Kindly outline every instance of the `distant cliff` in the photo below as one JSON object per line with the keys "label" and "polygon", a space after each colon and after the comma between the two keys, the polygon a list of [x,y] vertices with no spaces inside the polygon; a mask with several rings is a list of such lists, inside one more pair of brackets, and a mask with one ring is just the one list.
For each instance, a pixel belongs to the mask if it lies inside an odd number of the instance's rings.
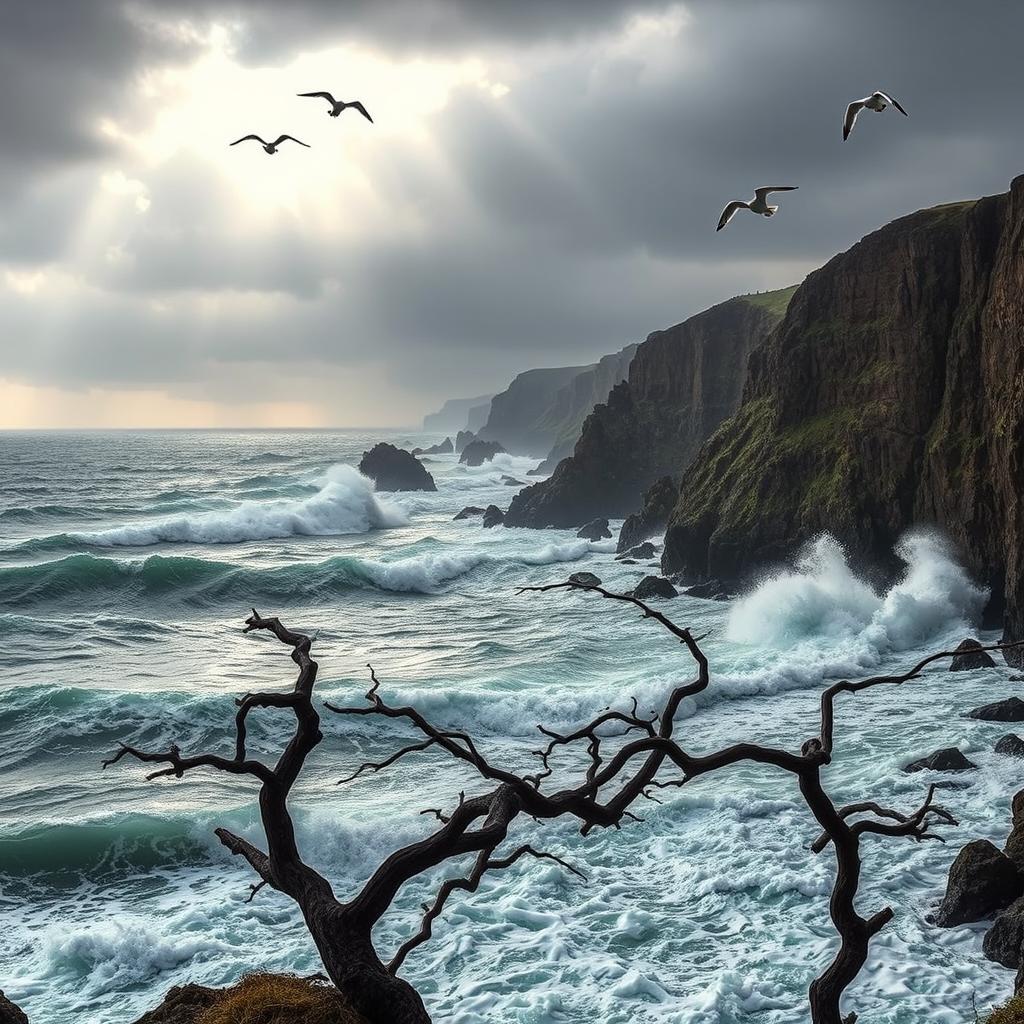
{"label": "distant cliff", "polygon": [[444,403],[440,410],[424,417],[423,424],[423,430],[427,432],[446,433],[455,433],[460,430],[466,428],[471,412],[482,406],[486,407],[492,396],[485,395],[473,398],[461,399],[450,399]]}
{"label": "distant cliff", "polygon": [[748,356],[781,318],[793,289],[731,299],[664,331],[655,332],[635,351],[628,375],[588,417],[572,456],[562,461],[549,479],[522,490],[513,500],[506,519],[506,525],[539,527],[579,525],[597,516],[620,517],[639,509],[644,490],[665,474],[678,478],[704,441],[739,406]]}
{"label": "distant cliff", "polygon": [[899,534],[913,524],[936,524],[955,541],[970,568],[993,588],[994,611],[1005,609],[1006,636],[1024,639],[1024,185],[1018,177],[1007,194],[921,211],[878,230],[809,276],[793,298],[782,325],[752,358],[742,407],[710,440],[690,467],[666,535],[663,568],[699,575],[737,576],[757,564],[791,555],[801,543],[827,529],[857,556],[884,565]]}

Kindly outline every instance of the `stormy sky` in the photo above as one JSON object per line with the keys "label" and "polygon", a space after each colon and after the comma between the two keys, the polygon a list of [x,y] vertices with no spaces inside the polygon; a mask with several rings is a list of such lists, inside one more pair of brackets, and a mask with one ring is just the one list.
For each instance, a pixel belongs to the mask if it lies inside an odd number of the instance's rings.
{"label": "stormy sky", "polygon": [[[919,207],[1001,191],[1024,166],[1019,106],[1024,5],[999,2],[770,0],[673,4],[608,0],[299,0],[240,3],[192,0],[0,0],[0,426],[405,425],[448,398],[496,390],[526,367],[587,362],[733,294],[791,284],[870,230]],[[772,221],[741,214],[719,235],[713,230],[724,203],[763,183],[798,184]],[[878,87],[893,93],[911,114],[863,115],[849,143],[840,140],[844,105]],[[323,103],[294,96],[318,88],[365,101],[375,124],[352,112],[331,120]],[[227,146],[249,132],[294,135],[311,145],[266,156],[256,145]]]}

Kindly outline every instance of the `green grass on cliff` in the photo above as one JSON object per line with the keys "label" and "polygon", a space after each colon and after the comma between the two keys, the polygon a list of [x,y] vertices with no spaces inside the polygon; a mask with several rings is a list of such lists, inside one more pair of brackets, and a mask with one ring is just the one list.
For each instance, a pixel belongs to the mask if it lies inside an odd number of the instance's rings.
{"label": "green grass on cliff", "polygon": [[799,285],[794,285],[773,291],[753,293],[740,297],[750,304],[764,308],[780,318],[785,315],[792,298]]}

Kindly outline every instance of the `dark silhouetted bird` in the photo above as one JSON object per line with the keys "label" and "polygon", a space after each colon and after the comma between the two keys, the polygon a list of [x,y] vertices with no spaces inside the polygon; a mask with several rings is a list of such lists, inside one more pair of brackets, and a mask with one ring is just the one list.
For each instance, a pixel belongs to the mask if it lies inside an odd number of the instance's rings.
{"label": "dark silhouetted bird", "polygon": [[254,134],[250,134],[229,144],[233,146],[245,141],[253,140],[259,142],[267,154],[272,155],[276,153],[279,146],[285,141],[292,141],[307,148],[311,148],[309,145],[287,134],[282,134],[272,143],[266,141],[259,136]]}
{"label": "dark silhouetted bird", "polygon": [[876,112],[882,112],[890,104],[906,116],[909,116],[899,102],[883,92],[876,91],[869,96],[852,102],[848,105],[844,119],[843,128],[843,137],[844,141],[848,138],[854,127],[861,110],[866,108]]}
{"label": "dark silhouetted bird", "polygon": [[296,94],[302,97],[312,97],[325,99],[330,105],[329,116],[333,117],[337,117],[346,109],[351,108],[357,110],[368,120],[373,124],[373,119],[360,101],[352,101],[348,102],[335,99],[331,93],[324,91],[314,92]]}
{"label": "dark silhouetted bird", "polygon": [[755,189],[755,198],[750,201],[733,200],[725,207],[719,221],[716,231],[719,231],[726,226],[739,209],[746,209],[766,217],[772,217],[780,207],[773,205],[767,205],[766,198],[769,194],[774,192],[796,190],[798,186],[766,186]]}

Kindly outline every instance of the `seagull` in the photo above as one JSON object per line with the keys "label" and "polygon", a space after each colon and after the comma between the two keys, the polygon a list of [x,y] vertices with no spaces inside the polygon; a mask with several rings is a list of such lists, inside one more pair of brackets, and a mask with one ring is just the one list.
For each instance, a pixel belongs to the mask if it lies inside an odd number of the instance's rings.
{"label": "seagull", "polygon": [[909,116],[904,108],[895,99],[883,92],[876,91],[867,97],[853,101],[848,105],[844,119],[843,128],[843,137],[844,141],[848,138],[853,129],[861,110],[866,108],[876,112],[884,111],[890,104],[906,116]]}
{"label": "seagull", "polygon": [[282,134],[272,143],[267,142],[259,136],[254,134],[250,134],[229,144],[233,146],[245,141],[254,140],[260,143],[265,152],[269,155],[274,155],[277,151],[278,147],[285,141],[292,141],[307,148],[311,148],[309,145],[287,134]]}
{"label": "seagull", "polygon": [[739,209],[744,208],[766,217],[771,217],[777,212],[778,206],[766,204],[766,197],[773,192],[796,190],[798,186],[766,186],[755,189],[754,199],[750,201],[732,200],[724,209],[718,224],[716,231],[719,231],[727,225]]}
{"label": "seagull", "polygon": [[330,117],[338,117],[346,108],[352,108],[357,110],[369,121],[373,124],[373,119],[360,101],[344,101],[336,100],[331,93],[324,91],[319,92],[311,92],[296,95],[303,97],[310,97],[323,98],[332,106],[328,112]]}

